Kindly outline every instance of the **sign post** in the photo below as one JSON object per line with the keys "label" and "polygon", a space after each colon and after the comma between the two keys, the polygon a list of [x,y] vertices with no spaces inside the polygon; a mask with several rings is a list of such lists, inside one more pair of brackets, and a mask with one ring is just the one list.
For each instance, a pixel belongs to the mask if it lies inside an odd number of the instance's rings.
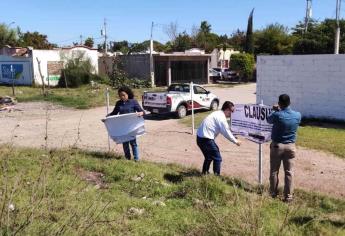
{"label": "sign post", "polygon": [[[107,114],[106,115],[110,114],[109,113],[109,88],[106,88],[106,110]],[[110,152],[110,138],[108,133],[108,152]]]}
{"label": "sign post", "polygon": [[192,89],[194,89],[193,82],[191,82],[190,87],[191,97],[191,101],[192,117],[192,135],[194,135],[195,131],[194,115],[194,105],[193,94],[194,90]]}
{"label": "sign post", "polygon": [[15,97],[15,90],[14,85],[15,87],[14,83],[15,85],[15,71],[12,64],[10,65],[10,69],[12,80],[12,96]]}
{"label": "sign post", "polygon": [[[262,144],[260,141],[259,146],[259,173],[258,180],[260,185],[264,184],[263,183],[263,172],[262,168],[263,164],[263,155]],[[263,107],[263,100],[261,100],[260,107]]]}
{"label": "sign post", "polygon": [[262,101],[261,104],[255,104],[235,105],[235,111],[232,115],[231,122],[231,129],[234,134],[238,134],[243,136],[247,139],[254,142],[259,144],[258,173],[258,180],[259,184],[263,184],[263,149],[262,144],[266,142],[270,141],[271,135],[272,125],[267,122],[267,117],[272,113],[272,108],[264,105]]}

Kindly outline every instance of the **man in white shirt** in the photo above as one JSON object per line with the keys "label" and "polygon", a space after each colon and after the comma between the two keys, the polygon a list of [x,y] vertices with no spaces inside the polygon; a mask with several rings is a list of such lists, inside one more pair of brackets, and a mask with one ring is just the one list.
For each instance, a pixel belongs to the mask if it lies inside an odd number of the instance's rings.
{"label": "man in white shirt", "polygon": [[208,174],[211,162],[213,161],[213,170],[215,175],[220,175],[221,163],[222,160],[219,149],[216,143],[215,144],[215,139],[218,135],[220,133],[226,138],[238,146],[240,146],[240,142],[235,138],[231,132],[228,124],[227,119],[231,117],[231,113],[234,112],[235,108],[233,103],[229,101],[225,101],[220,111],[216,111],[207,116],[203,121],[197,131],[197,144],[201,150],[205,158],[203,165],[202,172],[204,174]]}

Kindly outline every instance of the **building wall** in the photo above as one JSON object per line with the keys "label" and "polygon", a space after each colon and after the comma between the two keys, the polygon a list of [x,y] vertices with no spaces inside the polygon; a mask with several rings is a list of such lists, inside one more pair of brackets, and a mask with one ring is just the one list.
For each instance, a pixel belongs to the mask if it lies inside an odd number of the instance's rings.
{"label": "building wall", "polygon": [[211,54],[210,67],[211,68],[217,68],[218,66],[218,60],[219,56],[218,53],[218,49],[214,49]]}
{"label": "building wall", "polygon": [[150,77],[150,55],[148,54],[135,54],[133,55],[120,55],[119,57],[123,64],[125,70],[129,76],[130,77],[134,77],[142,79],[149,79]]}
{"label": "building wall", "polygon": [[[129,55],[117,55],[123,66],[124,71],[128,74],[129,77],[134,78],[145,79],[149,79],[150,77],[150,61],[149,54],[133,54]],[[106,75],[112,71],[114,61],[114,57],[113,56],[111,57],[100,57],[98,63],[99,74],[102,75]]]}
{"label": "building wall", "polygon": [[[20,57],[2,56],[0,54],[0,84],[12,84],[13,82],[13,78],[17,78],[14,81],[16,85],[32,85],[33,79],[32,81],[33,75],[32,66],[32,62],[31,58]],[[12,70],[11,72],[11,68],[12,66]]]}
{"label": "building wall", "polygon": [[98,71],[99,75],[105,76],[112,72],[112,66],[114,59],[114,57],[108,57],[101,56],[103,57],[99,57],[98,62]]}
{"label": "building wall", "polygon": [[[97,50],[91,50],[86,48],[80,47],[75,47],[77,48],[67,49],[41,50],[34,49],[32,52],[33,69],[34,73],[33,76],[35,85],[36,84],[42,85],[42,82],[39,70],[39,65],[37,59],[40,61],[40,65],[42,76],[43,74],[45,84],[48,84],[48,64],[57,64],[61,63],[63,64],[69,59],[77,56],[81,54],[89,58],[94,69],[94,73],[98,74],[98,54]],[[55,74],[52,78],[50,74],[50,80],[49,82],[51,86],[57,85],[59,77]]]}
{"label": "building wall", "polygon": [[291,107],[296,110],[301,112],[303,117],[310,117],[334,119],[338,119],[345,120],[345,55],[305,55],[301,56],[293,55],[287,56],[259,56],[257,60],[257,103],[263,100],[264,104],[271,105],[277,103],[279,95],[285,93],[290,95],[292,104]]}

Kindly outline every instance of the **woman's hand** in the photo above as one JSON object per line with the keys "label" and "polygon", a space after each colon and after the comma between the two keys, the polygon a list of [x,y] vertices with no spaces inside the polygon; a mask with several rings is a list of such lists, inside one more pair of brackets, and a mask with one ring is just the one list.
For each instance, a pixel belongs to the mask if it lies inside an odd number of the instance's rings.
{"label": "woman's hand", "polygon": [[144,112],[136,112],[137,116],[140,117],[144,115]]}

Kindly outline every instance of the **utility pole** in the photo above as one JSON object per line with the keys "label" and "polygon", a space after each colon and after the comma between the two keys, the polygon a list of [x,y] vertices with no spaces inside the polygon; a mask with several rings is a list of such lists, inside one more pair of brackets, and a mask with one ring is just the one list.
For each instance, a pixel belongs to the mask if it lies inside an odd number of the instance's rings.
{"label": "utility pole", "polygon": [[107,54],[107,32],[106,28],[107,24],[106,22],[106,18],[104,18],[104,26],[102,31],[101,29],[101,35],[104,36],[104,40],[105,54]]}
{"label": "utility pole", "polygon": [[83,37],[84,36],[80,35],[80,45],[83,45]]}
{"label": "utility pole", "polygon": [[335,39],[335,43],[334,54],[339,54],[339,50],[340,34],[340,27],[339,20],[340,16],[341,0],[337,0],[336,3],[336,26]]}
{"label": "utility pole", "polygon": [[312,16],[312,0],[307,0],[306,12],[305,21],[305,33],[307,32],[310,19]]}
{"label": "utility pole", "polygon": [[154,71],[154,67],[153,62],[154,64],[153,57],[153,32],[154,22],[152,22],[151,26],[150,43],[150,72],[151,86],[153,87],[155,86]]}

